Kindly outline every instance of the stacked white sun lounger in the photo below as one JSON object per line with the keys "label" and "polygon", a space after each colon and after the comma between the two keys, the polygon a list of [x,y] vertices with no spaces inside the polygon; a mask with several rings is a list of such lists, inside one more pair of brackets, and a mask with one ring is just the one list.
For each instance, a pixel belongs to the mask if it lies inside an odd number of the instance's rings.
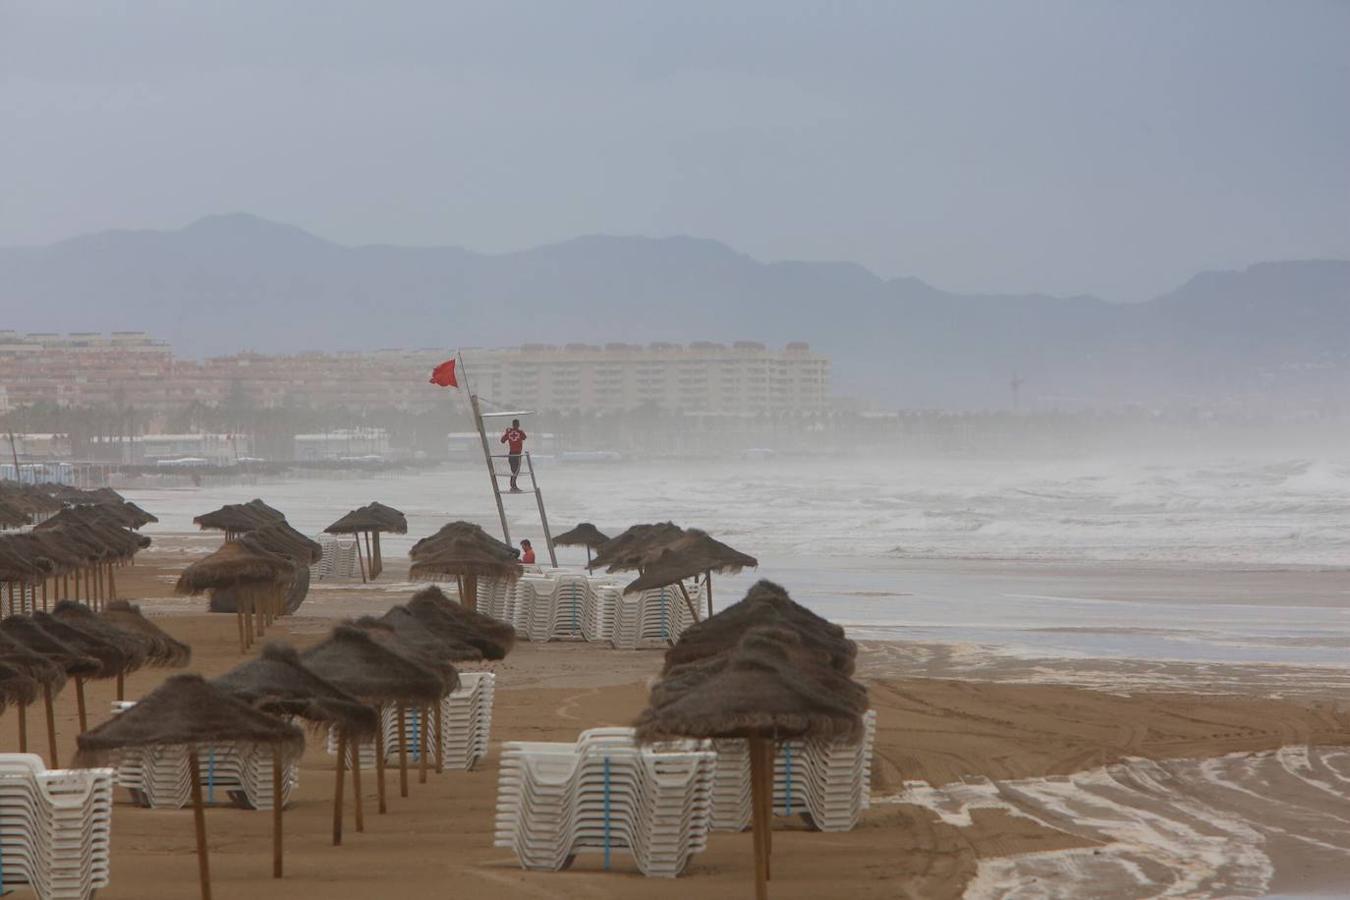
{"label": "stacked white sun lounger", "polygon": [[613,577],[551,569],[542,575],[526,575],[512,582],[486,579],[479,587],[478,611],[511,624],[522,638],[534,641],[579,640],[610,643],[616,648],[633,649],[645,643],[673,642],[695,620],[688,609],[691,604],[698,610],[706,599],[701,585],[690,591],[689,605],[676,585],[630,594],[622,593],[622,583]]}
{"label": "stacked white sun lounger", "polygon": [[19,583],[0,586],[0,610],[4,615],[19,614],[31,614],[37,607],[39,597],[36,586]]}
{"label": "stacked white sun lounger", "polygon": [[[258,810],[271,810],[274,804],[272,753],[268,748],[249,745],[225,745],[217,747],[198,748],[199,771],[202,781],[203,799],[208,803],[230,803]],[[137,805],[153,808],[184,808],[191,800],[191,776],[186,747],[167,745],[120,751],[115,782],[128,790]],[[293,761],[284,767],[282,775],[283,806],[287,803],[298,784],[298,765]],[[133,703],[113,701],[113,712],[121,712]]]}
{"label": "stacked white sun lounger", "polygon": [[348,535],[340,536],[328,534],[320,534],[314,538],[322,547],[322,558],[310,566],[311,580],[318,580],[329,578],[359,578],[361,573],[361,565],[357,558],[358,550],[357,539]]}
{"label": "stacked white sun lounger", "polygon": [[[857,742],[815,740],[781,742],[775,758],[774,813],[783,816],[807,814],[818,829],[825,831],[850,831],[870,804],[871,767],[875,729],[875,711],[869,710],[864,717],[864,736]],[[746,742],[738,740],[714,741],[717,752],[712,827],[716,830],[743,830],[751,824],[750,768]]]}
{"label": "stacked white sun lounger", "polygon": [[41,758],[34,754],[0,754],[0,893],[21,885],[27,885],[43,900],[84,900],[109,883],[110,835],[114,773],[112,769],[47,770]]}
{"label": "stacked white sun lounger", "polygon": [[[446,767],[470,770],[488,751],[495,686],[495,674],[486,672],[461,672],[459,687],[441,701],[442,745]],[[405,707],[403,736],[399,732],[397,708],[391,704],[381,710],[383,744],[386,762],[398,760],[401,747],[406,740],[408,760],[419,761],[424,738],[429,761],[435,758],[434,730],[435,722],[434,713],[424,720],[419,707]],[[375,761],[374,742],[366,742],[361,749],[361,765],[373,769]],[[336,734],[330,729],[326,746],[330,756],[337,753]]]}
{"label": "stacked white sun lounger", "polygon": [[705,849],[710,822],[714,752],[693,742],[661,748],[635,746],[631,728],[601,728],[583,731],[576,743],[507,743],[503,746],[496,817],[495,846],[513,849],[523,868],[550,870],[566,868],[578,853],[600,853],[607,869],[615,852],[630,853],[639,870],[650,876],[674,877],[684,870],[692,854]]}

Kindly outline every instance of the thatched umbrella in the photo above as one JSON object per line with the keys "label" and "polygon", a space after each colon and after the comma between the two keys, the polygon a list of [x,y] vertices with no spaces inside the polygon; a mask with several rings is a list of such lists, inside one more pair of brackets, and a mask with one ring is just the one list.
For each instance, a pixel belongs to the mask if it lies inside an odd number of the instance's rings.
{"label": "thatched umbrella", "polygon": [[227,542],[234,540],[238,535],[275,522],[285,520],[283,514],[259,500],[255,499],[246,504],[228,504],[210,512],[194,517],[193,522],[202,530],[217,530],[225,532]]}
{"label": "thatched umbrella", "polygon": [[188,566],[181,574],[175,588],[177,594],[198,594],[208,590],[224,589],[234,591],[241,602],[236,602],[241,654],[251,645],[254,631],[258,637],[262,636],[271,611],[275,609],[278,592],[294,577],[294,564],[283,557],[250,549],[237,541],[226,543],[212,554]]}
{"label": "thatched umbrella", "polygon": [[407,636],[414,640],[419,639],[414,636],[429,631],[437,640],[437,656],[452,662],[478,662],[484,659],[483,651],[466,640],[464,632],[447,616],[440,616],[435,618],[418,616],[406,606],[400,605],[391,608],[380,618],[381,622],[391,627],[399,637]]}
{"label": "thatched umbrella", "polygon": [[[301,654],[301,661],[309,669],[351,695],[374,705],[396,704],[400,714],[400,730],[403,723],[403,713],[408,705],[421,706],[437,703],[447,690],[444,682],[436,672],[412,660],[377,640],[370,632],[351,625],[338,624],[327,639]],[[381,814],[386,811],[384,781],[384,750],[381,730],[376,730],[376,755],[379,807]],[[342,781],[346,752],[346,739],[339,731],[338,746],[338,784]],[[341,842],[341,790],[335,800],[334,844]],[[406,748],[400,755],[402,796],[407,796]]]}
{"label": "thatched umbrella", "polygon": [[[212,682],[216,686],[271,714],[298,717],[316,725],[335,727],[352,747],[352,778],[356,809],[356,831],[364,831],[361,800],[360,747],[364,741],[372,739],[380,724],[376,710],[320,677],[303,665],[296,650],[288,645],[274,642],[264,646],[260,657],[244,663]],[[282,877],[279,858],[273,876]]]}
{"label": "thatched umbrella", "polygon": [[[406,620],[401,631],[390,621],[366,616],[346,623],[366,631],[374,639],[388,648],[436,672],[443,681],[446,693],[456,690],[460,683],[458,672],[449,657],[456,652],[456,647],[413,619]],[[441,721],[439,702],[432,706],[423,705],[417,708],[415,726],[418,737],[417,744],[420,783],[427,783],[427,724],[435,710],[436,732]],[[400,735],[404,731],[406,709],[402,706],[398,709]],[[436,746],[438,752],[441,745],[438,735]],[[406,797],[406,784],[401,789]]]}
{"label": "thatched umbrella", "polygon": [[679,586],[687,604],[692,605],[683,583],[685,579],[705,576],[708,599],[708,616],[713,614],[711,579],[713,573],[736,573],[746,568],[757,568],[758,563],[756,559],[714,539],[701,529],[688,529],[663,544],[654,541],[640,548],[633,548],[609,566],[610,573],[633,568],[640,572],[639,578],[625,587],[625,592],[634,592],[675,584]]}
{"label": "thatched umbrella", "polygon": [[[369,561],[369,576],[372,581],[382,572],[382,557],[380,545],[380,533],[406,534],[408,526],[405,515],[399,510],[377,502],[372,502],[366,506],[352,510],[326,528],[324,533],[335,534],[352,534],[356,540],[358,560],[361,561],[361,534],[366,536],[366,557]],[[362,563],[363,582],[366,577],[366,565]]]}
{"label": "thatched umbrella", "polygon": [[596,528],[592,523],[584,522],[554,538],[553,544],[564,546],[585,546],[587,554],[587,568],[591,568],[592,560],[592,551],[605,545],[610,539]]}
{"label": "thatched umbrella", "polygon": [[155,642],[149,635],[119,628],[84,605],[71,601],[64,600],[57,603],[52,610],[52,617],[65,625],[118,648],[122,656],[122,664],[116,673],[117,700],[124,700],[125,677],[149,663],[156,650]]}
{"label": "thatched umbrella", "polygon": [[7,552],[48,566],[50,570],[41,578],[41,602],[44,612],[48,607],[48,580],[55,580],[56,585],[70,573],[86,565],[87,557],[67,540],[61,529],[21,533],[0,538],[0,558]]}
{"label": "thatched umbrella", "polygon": [[25,527],[31,523],[31,518],[28,513],[9,501],[0,497],[0,528],[8,529]]}
{"label": "thatched umbrella", "polygon": [[462,586],[461,599],[467,608],[476,610],[478,578],[486,577],[514,580],[522,574],[522,567],[513,550],[500,542],[489,543],[466,535],[438,541],[419,554],[414,547],[413,563],[410,570],[411,577],[425,579],[453,576],[459,579]]}
{"label": "thatched umbrella", "polygon": [[144,637],[148,642],[149,651],[148,664],[154,667],[180,668],[191,662],[191,646],[177,640],[142,615],[138,605],[122,600],[116,600],[110,602],[98,618],[114,627]]}
{"label": "thatched umbrella", "polygon": [[[136,552],[150,545],[151,539],[111,521],[95,507],[71,507],[35,527],[37,531],[62,531],[69,542],[82,548],[93,570],[86,579],[86,598],[96,605],[115,597],[116,591],[113,570],[114,563],[132,560]],[[76,594],[78,599],[79,574],[76,570]]]}
{"label": "thatched umbrella", "polygon": [[222,746],[270,747],[273,757],[274,821],[274,872],[281,864],[281,777],[284,766],[301,755],[305,741],[301,729],[260,711],[195,674],[175,675],[127,710],[78,738],[80,765],[94,765],[114,757],[118,751],[135,748],[184,746],[189,761],[202,899],[210,900],[211,892],[201,787],[199,755],[201,746],[216,749]]}
{"label": "thatched umbrella", "polygon": [[475,647],[486,660],[500,660],[513,648],[516,636],[513,626],[471,609],[450,599],[436,586],[432,585],[416,592],[406,605],[408,611],[428,627]]}
{"label": "thatched umbrella", "polygon": [[609,540],[597,553],[592,563],[592,568],[608,567],[609,571],[640,569],[648,559],[683,535],[684,530],[670,522],[635,525]]}
{"label": "thatched umbrella", "polygon": [[778,740],[814,738],[858,738],[866,705],[866,690],[837,671],[816,664],[794,630],[787,628],[752,628],[744,632],[737,644],[723,655],[672,668],[653,690],[651,704],[637,720],[637,738],[644,743],[681,739],[747,739],[749,746],[755,855],[755,887],[758,900],[766,899],[771,840],[774,747]]}
{"label": "thatched umbrella", "polygon": [[24,540],[24,535],[0,537],[0,585],[7,585],[9,606],[8,613],[12,615],[23,610],[16,608],[16,584],[21,594],[26,593],[28,586],[43,582],[55,567],[54,563],[47,557],[33,554],[28,546],[32,542]]}
{"label": "thatched umbrella", "polygon": [[[68,676],[75,676],[78,682],[83,678],[95,676],[100,670],[100,663],[48,633],[28,616],[10,616],[0,622],[0,633],[57,666]],[[55,692],[52,682],[43,682],[42,686],[44,707],[46,712],[50,763],[51,768],[59,768],[59,759],[56,741],[53,702]]]}
{"label": "thatched umbrella", "polygon": [[[35,701],[39,690],[38,682],[21,667],[0,661],[0,714],[6,711],[10,705],[17,705],[21,708]],[[3,647],[0,647],[0,654],[3,654]]]}
{"label": "thatched umbrella", "polygon": [[751,588],[743,599],[684,631],[676,645],[665,653],[665,672],[677,666],[724,654],[735,646],[746,631],[756,627],[785,627],[797,632],[803,645],[819,662],[846,676],[853,674],[857,652],[857,645],[847,638],[842,627],[830,622],[792,600],[785,589],[771,581],[761,580]]}
{"label": "thatched umbrella", "polygon": [[20,681],[6,687],[6,696],[18,703],[18,746],[21,753],[28,752],[26,707],[35,701],[40,688],[44,694],[58,692],[64,685],[66,678],[64,668],[9,637],[0,630],[0,663],[10,667],[32,683],[31,694],[27,685]]}
{"label": "thatched umbrella", "polygon": [[84,687],[84,679],[109,679],[124,676],[128,669],[137,667],[145,657],[129,658],[128,653],[136,654],[134,643],[130,638],[106,637],[82,630],[45,612],[37,611],[31,617],[34,623],[49,635],[80,654],[96,660],[100,666],[96,672],[86,675],[80,672],[73,673],[75,680],[77,704],[77,719],[81,733],[89,728]]}
{"label": "thatched umbrella", "polygon": [[[278,613],[282,615],[293,613],[303,602],[308,592],[310,581],[309,567],[320,560],[323,552],[321,545],[300,532],[283,520],[259,528],[239,536],[236,541],[249,549],[258,552],[271,553],[284,557],[294,564],[294,572],[287,589],[285,599]],[[223,598],[233,603],[234,599],[228,592],[212,595],[212,611],[230,612],[229,603],[223,604],[219,603]]]}

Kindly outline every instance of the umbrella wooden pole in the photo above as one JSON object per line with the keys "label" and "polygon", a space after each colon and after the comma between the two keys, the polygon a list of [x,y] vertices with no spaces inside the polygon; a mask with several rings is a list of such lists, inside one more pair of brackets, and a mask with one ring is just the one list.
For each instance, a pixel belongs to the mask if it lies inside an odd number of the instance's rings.
{"label": "umbrella wooden pole", "polygon": [[117,597],[114,572],[114,568],[110,565],[108,572],[108,599],[115,600]]}
{"label": "umbrella wooden pole", "polygon": [[383,720],[381,711],[375,735],[375,747],[377,782],[378,813],[383,814],[387,813],[385,779],[385,767],[383,733]]}
{"label": "umbrella wooden pole", "polygon": [[260,638],[264,636],[266,625],[264,617],[264,598],[259,597],[260,592],[257,588],[250,590],[251,602],[253,610],[256,633],[256,637]]}
{"label": "umbrella wooden pole", "polygon": [[48,612],[47,580],[45,577],[42,583],[41,596],[42,608],[44,612]]}
{"label": "umbrella wooden pole", "polygon": [[189,750],[188,754],[191,778],[191,790],[199,870],[200,887],[202,900],[211,900],[209,863],[205,829],[204,810],[202,797],[199,760],[196,750]]}
{"label": "umbrella wooden pole", "polygon": [[353,741],[351,754],[352,776],[353,798],[355,810],[355,830],[359,833],[364,833],[363,798],[362,794],[361,773],[361,741]]}
{"label": "umbrella wooden pole", "polygon": [[399,743],[400,771],[400,796],[404,798],[408,797],[407,743],[406,736],[406,710],[403,703],[399,702],[397,706],[397,712]]}
{"label": "umbrella wooden pole", "polygon": [[418,732],[419,783],[423,784],[427,783],[428,769],[428,757],[427,724],[430,717],[428,708],[424,706],[418,709]]}
{"label": "umbrella wooden pole", "polygon": [[336,774],[333,821],[333,846],[340,846],[342,838],[343,795],[345,775],[345,766],[347,749],[348,745],[345,730],[340,729],[338,733]]}
{"label": "umbrella wooden pole", "polygon": [[20,704],[18,710],[18,731],[19,753],[26,753],[28,750],[26,705]]}
{"label": "umbrella wooden pole", "polygon": [[283,772],[280,747],[274,747],[272,765],[273,801],[273,878],[281,878],[283,874]]}
{"label": "umbrella wooden pole", "polygon": [[754,864],[755,894],[756,900],[767,900],[768,894],[767,884],[768,878],[768,852],[765,837],[769,824],[766,819],[763,802],[764,784],[763,770],[764,766],[764,756],[762,752],[763,738],[750,738],[749,743],[749,751],[751,771],[752,809],[752,831],[755,860]]}
{"label": "umbrella wooden pole", "polygon": [[43,689],[44,701],[47,723],[48,738],[50,757],[50,768],[59,768],[58,753],[56,739],[52,693],[50,685],[44,685]]}
{"label": "umbrella wooden pole", "polygon": [[116,677],[116,698],[119,702],[124,700],[125,682],[125,674],[119,671]]}
{"label": "umbrella wooden pole", "polygon": [[713,592],[711,580],[711,569],[705,573],[705,588],[707,595],[707,607],[708,617],[710,618],[714,615],[713,602]]}
{"label": "umbrella wooden pole", "polygon": [[464,604],[467,609],[474,611],[477,609],[477,596],[478,580],[476,575],[466,575],[464,581],[467,594],[466,602]]}
{"label": "umbrella wooden pole", "polygon": [[435,757],[436,761],[435,770],[437,774],[441,774],[443,770],[443,702],[438,701],[434,709],[434,729]]}
{"label": "umbrella wooden pole", "polygon": [[382,573],[383,569],[382,553],[380,542],[380,532],[376,531],[372,533],[373,550],[372,559],[373,578]]}
{"label": "umbrella wooden pole", "polygon": [[[374,580],[378,574],[372,547],[370,532],[365,532],[366,552],[366,557],[368,564],[369,580]],[[361,536],[358,533],[358,542]]]}
{"label": "umbrella wooden pole", "polygon": [[84,680],[82,676],[76,675],[75,679],[78,719],[80,731],[82,733],[88,730],[87,720],[86,701],[84,687]]}
{"label": "umbrella wooden pole", "polygon": [[360,570],[363,583],[367,583],[366,566],[362,556],[361,539],[359,533],[353,533]]}
{"label": "umbrella wooden pole", "polygon": [[774,879],[774,741],[764,741],[760,746],[760,753],[764,758],[763,774],[764,784],[763,798],[764,810],[764,877],[768,882]]}
{"label": "umbrella wooden pole", "polygon": [[240,649],[241,654],[245,653],[247,649],[245,633],[245,626],[243,614],[243,602],[242,597],[236,597],[236,613],[239,637]]}
{"label": "umbrella wooden pole", "polygon": [[7,615],[12,617],[15,613],[14,582],[7,582],[6,584],[8,597],[8,604]]}

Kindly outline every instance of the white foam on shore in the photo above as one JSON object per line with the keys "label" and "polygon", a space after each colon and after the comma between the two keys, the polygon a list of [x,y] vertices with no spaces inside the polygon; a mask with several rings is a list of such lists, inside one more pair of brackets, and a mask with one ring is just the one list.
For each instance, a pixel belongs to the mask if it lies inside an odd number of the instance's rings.
{"label": "white foam on shore", "polygon": [[1278,847],[1297,847],[1301,857],[1325,859],[1331,867],[1350,864],[1350,814],[1343,814],[1350,799],[1350,749],[1289,746],[1270,752],[1156,762],[1138,758],[1068,776],[995,781],[977,779],[936,787],[924,782],[908,782],[901,794],[872,801],[906,803],[924,807],[952,826],[969,827],[976,809],[1000,810],[1091,841],[1098,846],[983,859],[965,895],[969,898],[1072,898],[1107,895],[1124,898],[1217,896],[1228,897],[1264,897],[1277,873]]}

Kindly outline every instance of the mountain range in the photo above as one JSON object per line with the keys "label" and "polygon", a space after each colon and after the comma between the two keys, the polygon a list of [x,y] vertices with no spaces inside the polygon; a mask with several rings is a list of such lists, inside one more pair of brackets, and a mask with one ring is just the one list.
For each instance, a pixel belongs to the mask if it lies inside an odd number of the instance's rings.
{"label": "mountain range", "polygon": [[40,247],[0,248],[0,328],[33,331],[146,330],[190,357],[238,352],[514,345],[527,342],[757,340],[772,344],[803,340],[832,357],[836,391],[892,407],[1006,407],[1012,377],[1025,378],[1024,397],[1043,406],[1192,406],[1209,404],[1336,406],[1350,384],[1350,260],[1270,261],[1239,271],[1201,273],[1167,295],[1133,305],[1031,294],[973,295],[943,291],[914,278],[884,279],[853,263],[757,261],[712,239],[589,236],[512,253],[482,254],[455,247],[345,246],[296,228],[244,214],[209,216],[177,231],[104,231]]}

